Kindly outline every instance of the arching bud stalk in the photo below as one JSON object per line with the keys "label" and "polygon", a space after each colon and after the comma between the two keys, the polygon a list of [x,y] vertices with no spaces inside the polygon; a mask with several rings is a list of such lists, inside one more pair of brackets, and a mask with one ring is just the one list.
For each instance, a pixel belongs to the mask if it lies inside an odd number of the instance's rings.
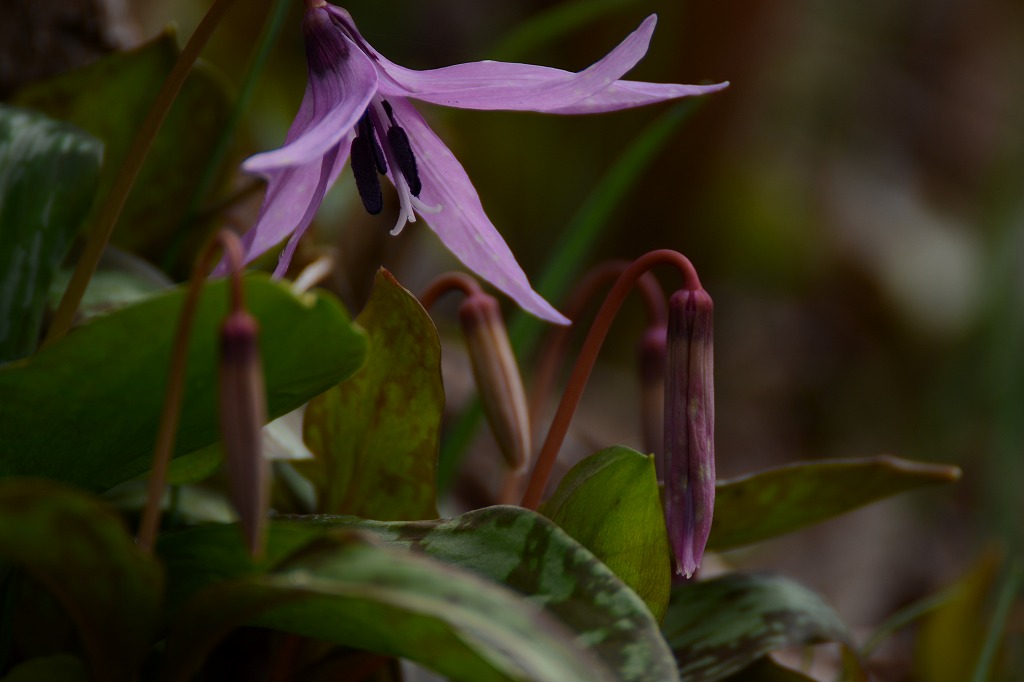
{"label": "arching bud stalk", "polygon": [[715,491],[713,356],[712,339],[712,300],[705,290],[679,290],[670,298],[669,305],[664,413],[665,419],[663,468],[660,473],[665,482],[665,504],[667,529],[675,555],[677,572],[690,578],[699,566],[711,528]]}
{"label": "arching bud stalk", "polygon": [[[656,459],[662,459],[664,451],[662,445],[664,431],[664,401],[667,348],[666,344],[667,326],[663,323],[650,326],[644,333],[638,345],[638,358],[640,381],[641,420],[644,452],[655,453]],[[657,461],[657,469],[659,473],[664,471],[663,462]]]}
{"label": "arching bud stalk", "polygon": [[266,403],[264,383],[258,345],[258,322],[243,309],[234,309],[226,318],[221,328],[220,399],[220,418],[229,484],[230,499],[238,514],[251,554],[255,557],[261,556],[264,549],[270,478],[268,464],[263,456],[261,430],[266,420]]}
{"label": "arching bud stalk", "polygon": [[524,468],[529,460],[531,445],[529,412],[520,373],[512,350],[499,305],[495,298],[481,291],[468,295],[459,308],[459,314],[479,395],[494,436],[510,470],[516,473]]}

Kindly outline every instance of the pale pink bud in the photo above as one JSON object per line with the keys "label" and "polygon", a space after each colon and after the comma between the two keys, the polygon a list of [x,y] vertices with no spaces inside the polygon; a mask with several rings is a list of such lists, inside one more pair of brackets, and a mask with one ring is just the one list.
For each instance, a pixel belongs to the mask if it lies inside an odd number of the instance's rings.
{"label": "pale pink bud", "polygon": [[520,373],[510,343],[498,302],[495,298],[481,291],[468,296],[460,306],[459,313],[476,384],[481,401],[496,441],[510,469],[514,471],[521,469],[528,461],[531,446],[529,412]]}
{"label": "pale pink bud", "polygon": [[670,298],[667,340],[668,350],[664,407],[665,413],[664,450],[662,475],[665,483],[665,505],[667,529],[676,559],[676,571],[689,577],[699,568],[711,527],[715,492],[713,356],[712,331],[713,301],[704,289],[678,291]]}
{"label": "pale pink bud", "polygon": [[236,310],[228,315],[221,328],[220,405],[221,426],[229,485],[230,499],[238,514],[252,556],[262,556],[264,546],[270,481],[268,465],[262,453],[261,429],[266,421],[266,403],[264,383],[258,345],[258,322],[244,310]]}

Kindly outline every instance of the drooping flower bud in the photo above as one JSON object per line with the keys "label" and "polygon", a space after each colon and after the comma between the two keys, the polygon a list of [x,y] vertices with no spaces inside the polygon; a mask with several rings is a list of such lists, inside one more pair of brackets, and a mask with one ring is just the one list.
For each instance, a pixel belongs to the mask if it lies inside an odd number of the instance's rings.
{"label": "drooping flower bud", "polygon": [[[640,374],[640,392],[643,445],[644,452],[655,453],[656,459],[662,459],[664,452],[662,445],[664,430],[664,400],[667,347],[666,343],[667,327],[663,324],[656,324],[645,330],[638,346],[638,355]],[[660,474],[664,469],[663,463],[659,461],[656,468]]]}
{"label": "drooping flower bud", "polygon": [[270,481],[268,464],[263,456],[261,430],[266,420],[266,403],[264,383],[258,345],[258,322],[244,310],[236,310],[228,314],[221,328],[220,395],[220,418],[229,485],[230,499],[238,514],[251,554],[255,557],[262,555],[264,546]]}
{"label": "drooping flower bud", "polygon": [[699,566],[711,528],[715,491],[713,356],[712,335],[712,300],[704,289],[678,291],[670,297],[667,340],[667,359],[664,410],[665,428],[662,477],[665,483],[665,505],[667,529],[676,559],[676,571],[690,578]]}
{"label": "drooping flower bud", "polygon": [[468,296],[459,307],[459,314],[479,395],[494,436],[509,468],[514,471],[522,469],[528,463],[531,445],[529,413],[520,373],[510,343],[498,302],[494,297],[482,292],[477,292]]}

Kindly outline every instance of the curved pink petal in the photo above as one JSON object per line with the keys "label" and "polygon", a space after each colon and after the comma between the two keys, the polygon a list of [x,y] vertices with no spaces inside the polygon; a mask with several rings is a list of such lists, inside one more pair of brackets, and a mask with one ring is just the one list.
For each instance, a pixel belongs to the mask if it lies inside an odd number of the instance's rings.
{"label": "curved pink petal", "polygon": [[355,40],[374,57],[380,69],[378,91],[383,97],[403,96],[450,107],[484,110],[517,110],[545,112],[562,108],[589,97],[609,87],[638,63],[646,53],[657,19],[655,15],[648,16],[640,26],[603,58],[583,71],[576,73],[548,67],[506,62],[485,61],[461,64],[431,70],[417,71],[395,64],[376,51],[359,35],[349,14],[343,10],[329,5],[328,9],[352,32]]}
{"label": "curved pink petal", "polygon": [[506,244],[483,210],[476,190],[459,162],[407,100],[396,98],[391,101],[396,119],[407,132],[415,154],[422,184],[419,200],[428,206],[440,206],[439,212],[421,214],[424,219],[446,247],[467,267],[513,299],[525,310],[544,320],[560,324],[569,324],[568,320],[532,289],[526,276]]}
{"label": "curved pink petal", "polygon": [[[348,133],[325,157],[304,165],[269,171],[267,190],[255,224],[241,239],[247,264],[294,233],[304,231],[312,220],[326,192],[333,184],[343,169],[347,159],[352,135]],[[222,260],[213,272],[213,276],[221,276],[227,273],[227,264]],[[333,156],[333,163],[325,179],[323,175],[328,165],[325,161]]]}
{"label": "curved pink petal", "polygon": [[729,82],[706,85],[695,85],[654,83],[620,80],[608,88],[566,107],[547,111],[553,114],[587,114],[600,113],[642,106],[663,101],[708,94],[722,90],[729,86]]}
{"label": "curved pink petal", "polygon": [[278,149],[253,156],[243,163],[243,169],[250,173],[268,174],[272,169],[303,165],[319,159],[355,126],[377,89],[377,71],[370,59],[333,24],[330,14],[323,8],[307,11],[303,25],[306,40],[309,77],[303,101],[286,138],[285,145]]}

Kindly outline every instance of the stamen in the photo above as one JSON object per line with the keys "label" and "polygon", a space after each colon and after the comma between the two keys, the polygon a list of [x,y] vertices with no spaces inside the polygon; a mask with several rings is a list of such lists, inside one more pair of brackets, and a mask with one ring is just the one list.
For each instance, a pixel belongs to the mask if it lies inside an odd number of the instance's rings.
{"label": "stamen", "polygon": [[350,161],[358,192],[366,211],[372,215],[379,214],[383,207],[383,200],[381,188],[375,164],[372,138],[362,135],[358,135],[352,140],[350,154]]}
{"label": "stamen", "polygon": [[383,175],[387,173],[387,163],[382,149],[378,141],[370,115],[370,111],[368,107],[358,123],[358,132],[359,136],[367,138],[371,143],[375,165],[378,172]]}
{"label": "stamen", "polygon": [[387,132],[387,140],[394,153],[396,162],[409,185],[410,192],[414,196],[418,196],[422,189],[422,184],[418,174],[417,163],[406,131],[398,125],[394,116],[392,106],[385,100],[381,101],[391,125]]}

